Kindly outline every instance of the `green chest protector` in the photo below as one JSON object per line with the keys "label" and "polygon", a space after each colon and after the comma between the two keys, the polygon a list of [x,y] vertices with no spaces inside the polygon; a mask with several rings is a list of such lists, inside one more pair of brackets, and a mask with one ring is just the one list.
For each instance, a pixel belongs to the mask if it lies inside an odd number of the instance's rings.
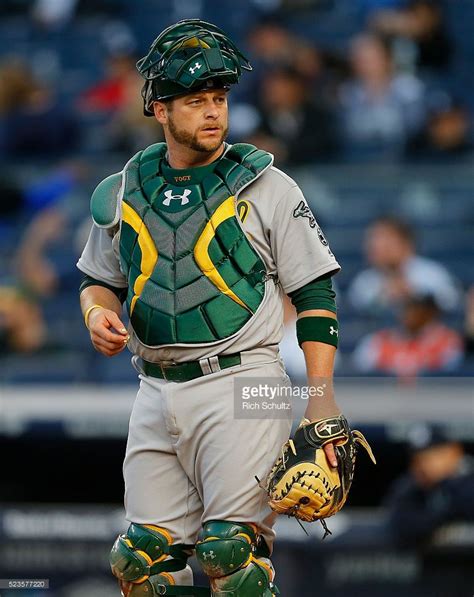
{"label": "green chest protector", "polygon": [[234,335],[245,325],[257,310],[264,297],[266,268],[262,260],[243,231],[236,210],[235,195],[265,171],[272,164],[272,156],[249,145],[239,144],[231,147],[223,157],[210,166],[183,171],[172,170],[165,161],[166,144],[156,144],[137,154],[126,166],[121,207],[120,257],[122,270],[128,279],[127,307],[133,328],[142,343],[149,346],[181,344],[213,343]]}

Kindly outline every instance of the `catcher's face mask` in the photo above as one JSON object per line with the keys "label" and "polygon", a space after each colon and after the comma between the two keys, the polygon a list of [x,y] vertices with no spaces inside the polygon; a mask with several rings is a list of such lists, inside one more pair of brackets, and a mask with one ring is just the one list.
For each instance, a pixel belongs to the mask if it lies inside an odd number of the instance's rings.
{"label": "catcher's face mask", "polygon": [[147,55],[137,62],[137,69],[145,80],[142,90],[142,96],[144,100],[144,112],[146,116],[153,116],[153,101],[170,99],[194,91],[213,88],[227,88],[238,82],[243,70],[252,70],[247,59],[221,29],[209,23],[196,19],[188,19],[180,21],[164,30],[152,44]]}

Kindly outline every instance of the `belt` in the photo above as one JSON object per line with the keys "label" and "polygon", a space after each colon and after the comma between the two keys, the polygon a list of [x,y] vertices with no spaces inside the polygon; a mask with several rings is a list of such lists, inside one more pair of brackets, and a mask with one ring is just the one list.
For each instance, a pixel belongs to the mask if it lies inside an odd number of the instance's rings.
{"label": "belt", "polygon": [[224,369],[241,364],[241,356],[238,352],[237,354],[219,356],[208,359],[202,359],[198,361],[192,361],[171,365],[164,365],[157,363],[153,363],[146,361],[142,361],[142,368],[145,375],[176,382],[185,382]]}

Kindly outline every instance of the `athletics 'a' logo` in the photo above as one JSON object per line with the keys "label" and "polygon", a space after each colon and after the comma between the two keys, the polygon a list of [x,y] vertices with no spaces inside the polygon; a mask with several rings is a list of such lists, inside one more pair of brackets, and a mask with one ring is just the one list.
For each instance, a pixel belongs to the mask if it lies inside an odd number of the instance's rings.
{"label": "athletics 'a' logo", "polygon": [[184,189],[183,194],[173,194],[173,190],[167,190],[164,194],[166,198],[163,201],[163,205],[169,207],[172,200],[180,200],[182,206],[183,206],[189,203],[189,195],[193,192],[189,189]]}
{"label": "athletics 'a' logo", "polygon": [[242,223],[245,222],[250,210],[250,204],[248,201],[244,200],[240,200],[237,204],[237,213]]}

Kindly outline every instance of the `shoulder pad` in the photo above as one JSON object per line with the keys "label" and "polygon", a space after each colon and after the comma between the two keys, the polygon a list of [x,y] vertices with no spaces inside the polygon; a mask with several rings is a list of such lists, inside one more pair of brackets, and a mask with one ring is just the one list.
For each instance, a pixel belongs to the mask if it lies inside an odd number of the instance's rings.
{"label": "shoulder pad", "polygon": [[161,159],[166,155],[167,147],[166,143],[162,142],[154,144],[147,147],[141,154],[140,162],[146,162],[152,160],[157,160]]}
{"label": "shoulder pad", "polygon": [[148,147],[134,158],[134,162],[137,167],[136,174],[136,185],[140,185],[144,187],[150,179],[154,179],[160,170],[160,163],[165,156],[166,155],[167,147],[166,143],[157,143]]}
{"label": "shoulder pad", "polygon": [[231,192],[235,195],[255,180],[266,170],[273,164],[273,157],[270,153],[257,149],[254,145],[240,143],[231,146],[217,164],[215,171],[226,183]]}
{"label": "shoulder pad", "polygon": [[246,167],[256,172],[261,172],[273,163],[273,155],[266,151],[259,149],[253,145],[244,143],[237,143],[232,145],[225,155],[225,157],[232,159]]}
{"label": "shoulder pad", "polygon": [[105,179],[97,186],[92,195],[90,205],[92,217],[95,224],[100,228],[110,228],[119,222],[120,206],[120,202],[122,182],[122,172],[113,174]]}

